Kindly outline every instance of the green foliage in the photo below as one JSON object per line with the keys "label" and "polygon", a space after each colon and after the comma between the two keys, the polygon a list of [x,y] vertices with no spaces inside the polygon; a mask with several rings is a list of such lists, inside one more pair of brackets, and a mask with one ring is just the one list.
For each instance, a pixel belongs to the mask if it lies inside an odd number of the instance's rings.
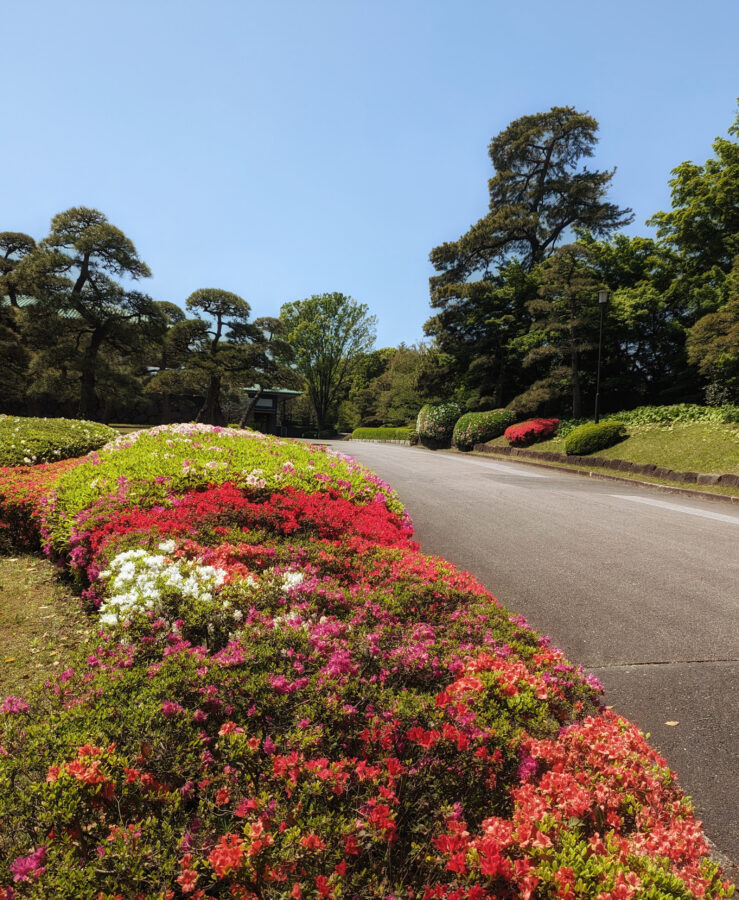
{"label": "green foliage", "polygon": [[403,428],[375,427],[377,428],[362,427],[355,429],[352,433],[352,438],[359,440],[395,441],[399,440],[402,441],[409,440],[409,428]]}
{"label": "green foliage", "polygon": [[105,425],[99,423],[79,420],[0,416],[0,466],[16,466],[31,465],[82,456],[90,451],[98,449],[118,436],[117,432]]}
{"label": "green foliage", "polygon": [[[27,341],[38,350],[32,369],[40,374],[39,386],[43,392],[57,398],[63,389],[77,391],[79,417],[92,418],[101,405],[100,381],[104,368],[112,368],[103,362],[103,351],[135,358],[145,337],[152,337],[162,332],[165,325],[164,317],[151,298],[137,290],[125,289],[116,279],[134,280],[150,276],[150,269],[138,256],[135,246],[121,230],[110,224],[101,211],[77,206],[53,217],[49,236],[22,258],[12,272],[17,289],[33,297],[35,302],[27,306]],[[109,379],[112,384],[117,380],[114,375]]]}
{"label": "green foliage", "polygon": [[431,279],[432,292],[445,284],[467,281],[473,273],[487,273],[496,262],[518,258],[528,270],[550,254],[567,227],[584,227],[596,234],[604,234],[631,221],[630,210],[622,210],[604,199],[614,172],[591,170],[581,166],[582,159],[593,156],[598,124],[594,118],[578,112],[572,107],[554,107],[547,112],[524,116],[514,121],[490,142],[489,153],[495,172],[489,183],[489,212],[456,242],[443,244],[431,251],[431,260],[440,275]]}
{"label": "green foliage", "polygon": [[570,432],[565,439],[565,451],[567,455],[573,455],[584,456],[612,446],[627,437],[626,430],[623,422],[613,421],[604,422],[581,425]]}
{"label": "green foliage", "polygon": [[688,333],[686,348],[689,362],[697,367],[708,383],[706,398],[710,403],[739,403],[739,256],[737,256],[731,272],[726,280],[727,302],[719,309],[700,318]]}
{"label": "green foliage", "polygon": [[614,171],[590,170],[582,162],[592,155],[599,123],[571,107],[553,107],[550,111],[518,118],[490,142],[489,153],[496,174],[489,180],[489,212],[457,240],[433,248],[429,257],[438,274],[430,278],[431,306],[439,312],[425,324],[426,334],[434,337],[448,360],[451,375],[466,388],[476,408],[498,407],[539,377],[538,372],[527,378],[519,374],[522,360],[527,351],[516,344],[528,336],[530,317],[525,304],[536,296],[536,267],[552,254],[568,228],[583,228],[602,236],[631,221],[630,210],[619,208],[605,199]]}
{"label": "green foliage", "polygon": [[515,423],[516,417],[514,413],[506,409],[497,409],[484,412],[471,412],[460,417],[454,426],[452,442],[454,446],[461,450],[466,451],[473,449],[474,445],[491,440],[503,434],[506,428]]}
{"label": "green foliage", "polygon": [[361,355],[369,352],[374,342],[376,318],[369,315],[368,307],[338,292],[311,296],[306,299],[284,304],[281,308],[280,317],[285,327],[287,340],[293,350],[295,368],[305,380],[310,398],[316,414],[319,430],[328,426],[331,413],[335,411],[355,360]]}
{"label": "green foliage", "polygon": [[[658,212],[647,224],[656,225],[659,238],[678,251],[689,275],[699,275],[710,271],[714,266],[727,272],[739,250],[739,143],[726,138],[717,138],[713,145],[714,156],[701,165],[685,161],[674,170],[670,184],[672,191],[672,209],[668,212]],[[732,137],[739,138],[739,114],[728,131]]]}
{"label": "green foliage", "polygon": [[453,401],[441,403],[427,404],[422,407],[418,414],[416,428],[421,443],[429,443],[450,446],[455,424],[462,412],[461,406]]}
{"label": "green foliage", "polygon": [[593,267],[593,256],[585,245],[571,244],[558,249],[553,256],[540,266],[540,283],[537,299],[530,302],[527,307],[533,318],[532,336],[536,336],[536,342],[523,361],[526,367],[546,360],[550,368],[544,380],[552,387],[556,397],[566,386],[570,388],[572,415],[578,417],[582,415],[581,358],[597,344],[599,315],[598,290],[604,286],[599,283]]}
{"label": "green foliage", "polygon": [[36,244],[33,238],[27,234],[16,232],[2,232],[0,236],[0,300],[6,295],[8,296],[11,306],[17,306],[19,290],[16,270],[19,262],[35,248]]}

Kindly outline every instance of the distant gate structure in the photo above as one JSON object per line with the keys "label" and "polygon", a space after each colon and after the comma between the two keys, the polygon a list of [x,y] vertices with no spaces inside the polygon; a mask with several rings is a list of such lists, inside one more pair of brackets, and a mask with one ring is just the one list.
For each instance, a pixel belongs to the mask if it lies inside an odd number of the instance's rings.
{"label": "distant gate structure", "polygon": [[302,391],[283,388],[263,387],[257,384],[243,389],[247,397],[247,404],[248,414],[243,424],[260,432],[285,436],[289,433],[289,418],[288,405],[289,401],[301,395]]}

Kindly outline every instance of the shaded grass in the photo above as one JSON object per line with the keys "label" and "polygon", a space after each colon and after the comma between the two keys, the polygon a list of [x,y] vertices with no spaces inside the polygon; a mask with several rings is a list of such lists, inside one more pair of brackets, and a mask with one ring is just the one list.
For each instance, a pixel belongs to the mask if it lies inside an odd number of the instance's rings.
{"label": "shaded grass", "polygon": [[112,424],[108,427],[111,427],[122,435],[130,433],[135,431],[144,430],[153,426],[134,424]]}
{"label": "shaded grass", "polygon": [[[595,457],[619,459],[642,464],[652,464],[677,471],[722,474],[739,474],[739,430],[738,426],[710,423],[676,423],[670,426],[656,426],[652,425],[628,426],[629,436],[623,441],[609,448],[590,454]],[[556,437],[533,445],[526,449],[564,453],[564,438]],[[494,446],[509,446],[508,441],[503,437],[488,442]],[[689,484],[690,489],[695,489],[697,485]],[[634,476],[642,480],[645,476]]]}
{"label": "shaded grass", "polygon": [[91,631],[91,622],[82,610],[80,598],[59,578],[53,565],[43,557],[27,554],[13,556],[0,556],[0,698],[10,694],[24,695],[33,687],[44,682],[51,675],[64,669],[73,652]]}

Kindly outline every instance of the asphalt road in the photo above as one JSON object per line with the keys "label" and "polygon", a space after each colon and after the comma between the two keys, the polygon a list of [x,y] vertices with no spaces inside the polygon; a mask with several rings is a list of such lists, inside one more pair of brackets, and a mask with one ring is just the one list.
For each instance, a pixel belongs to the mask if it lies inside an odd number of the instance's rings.
{"label": "asphalt road", "polygon": [[737,880],[739,859],[739,512],[735,505],[665,493],[635,485],[593,479],[516,462],[429,451],[400,445],[338,442],[332,445],[368,466],[395,488],[412,518],[422,551],[442,556],[476,576],[510,611],[524,615],[531,625],[599,678],[606,688],[605,702],[652,736],[649,742],[664,755],[693,802],[708,837],[723,856],[728,875]]}

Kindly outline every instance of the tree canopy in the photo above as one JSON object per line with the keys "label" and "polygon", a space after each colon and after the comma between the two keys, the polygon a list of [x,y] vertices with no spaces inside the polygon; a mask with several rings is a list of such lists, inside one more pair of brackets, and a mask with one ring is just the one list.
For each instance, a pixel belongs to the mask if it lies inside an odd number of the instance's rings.
{"label": "tree canopy", "polygon": [[343,294],[335,292],[316,295],[281,306],[280,317],[286,328],[286,337],[293,350],[295,368],[304,377],[308,393],[321,430],[330,424],[329,419],[336,407],[351,370],[352,361],[372,348],[375,338],[376,318],[369,314],[368,307]]}
{"label": "tree canopy", "polygon": [[[430,280],[432,316],[424,327],[439,353],[456,396],[471,408],[494,408],[510,402],[523,412],[557,411],[564,391],[572,392],[573,408],[587,410],[592,397],[596,361],[593,316],[599,285],[613,292],[604,328],[603,382],[608,400],[622,408],[641,403],[699,401],[703,386],[713,402],[736,394],[733,356],[725,349],[734,332],[731,305],[731,266],[739,248],[739,116],[729,130],[729,135],[713,142],[714,156],[702,165],[685,161],[672,172],[672,209],[655,214],[648,223],[656,227],[656,238],[612,233],[632,220],[629,210],[616,207],[605,196],[614,172],[592,170],[583,163],[593,154],[598,129],[595,120],[566,106],[516,120],[489,144],[495,172],[489,183],[489,212],[457,240],[432,249],[430,258],[437,272]],[[587,259],[588,284],[572,292],[557,274],[558,287],[552,294],[554,269],[567,257]],[[701,360],[696,347],[707,348],[712,347]]]}
{"label": "tree canopy", "polygon": [[63,380],[71,376],[79,383],[78,416],[91,419],[100,412],[96,387],[101,367],[100,347],[107,345],[126,355],[132,352],[144,331],[162,330],[164,322],[151,297],[141,292],[124,288],[116,279],[123,277],[134,280],[151,275],[148,266],[140,259],[133,243],[99,211],[77,206],[53,217],[49,235],[23,256],[14,269],[13,276],[17,289],[33,297],[36,302],[27,308],[34,340],[40,352],[35,361],[37,370],[47,375],[45,387],[53,390],[53,372]]}

